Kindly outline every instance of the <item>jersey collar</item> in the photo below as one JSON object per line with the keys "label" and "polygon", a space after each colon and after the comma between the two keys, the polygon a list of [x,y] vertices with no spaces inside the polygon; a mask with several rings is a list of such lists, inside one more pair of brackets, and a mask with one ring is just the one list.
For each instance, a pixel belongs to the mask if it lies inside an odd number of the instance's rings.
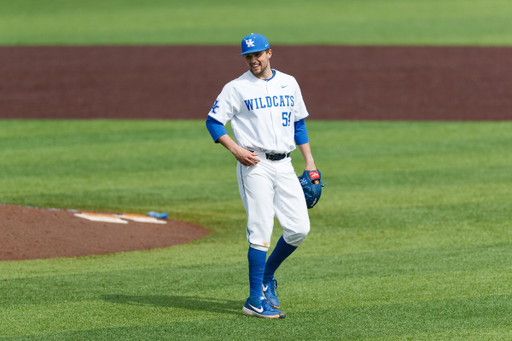
{"label": "jersey collar", "polygon": [[274,69],[272,69],[272,77],[268,79],[262,79],[267,82],[271,80],[275,77],[276,73],[276,70]]}
{"label": "jersey collar", "polygon": [[272,76],[268,79],[261,79],[254,76],[250,70],[247,70],[245,74],[243,75],[248,75],[245,77],[248,77],[257,81],[261,81],[268,82],[275,78],[277,74],[276,70],[274,69],[272,69]]}

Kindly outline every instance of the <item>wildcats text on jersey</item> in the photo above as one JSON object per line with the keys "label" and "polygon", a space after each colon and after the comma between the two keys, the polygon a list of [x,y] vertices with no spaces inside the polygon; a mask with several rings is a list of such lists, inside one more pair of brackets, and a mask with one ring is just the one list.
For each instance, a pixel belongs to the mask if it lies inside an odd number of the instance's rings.
{"label": "wildcats text on jersey", "polygon": [[244,100],[246,106],[249,111],[253,111],[255,109],[261,109],[269,107],[293,107],[295,103],[294,96],[288,95],[281,95],[279,96],[270,96],[262,97],[246,100]]}

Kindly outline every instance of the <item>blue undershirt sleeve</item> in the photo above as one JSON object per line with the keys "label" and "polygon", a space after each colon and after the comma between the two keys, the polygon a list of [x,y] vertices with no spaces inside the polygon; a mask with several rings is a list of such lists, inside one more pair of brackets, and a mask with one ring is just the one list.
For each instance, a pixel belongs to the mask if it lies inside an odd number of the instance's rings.
{"label": "blue undershirt sleeve", "polygon": [[222,136],[226,134],[227,134],[227,132],[223,124],[210,116],[209,115],[206,121],[206,126],[212,137],[216,144],[217,142],[218,144],[218,139]]}
{"label": "blue undershirt sleeve", "polygon": [[309,142],[309,140],[304,119],[302,119],[294,123],[295,130],[294,137],[295,141],[297,145],[301,145]]}

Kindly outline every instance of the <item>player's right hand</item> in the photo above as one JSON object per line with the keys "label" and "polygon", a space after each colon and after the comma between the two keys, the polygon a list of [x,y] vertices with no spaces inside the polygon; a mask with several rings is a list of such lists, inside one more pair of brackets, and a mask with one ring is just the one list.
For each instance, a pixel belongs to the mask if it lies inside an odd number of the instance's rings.
{"label": "player's right hand", "polygon": [[252,152],[246,149],[240,147],[235,151],[234,155],[235,157],[242,165],[247,166],[252,166],[257,164],[261,160],[257,157],[259,153]]}

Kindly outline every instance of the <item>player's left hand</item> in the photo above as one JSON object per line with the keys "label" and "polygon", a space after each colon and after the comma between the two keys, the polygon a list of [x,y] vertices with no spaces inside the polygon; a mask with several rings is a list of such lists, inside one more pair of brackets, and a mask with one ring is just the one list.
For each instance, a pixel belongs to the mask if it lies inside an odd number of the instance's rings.
{"label": "player's left hand", "polygon": [[298,177],[301,186],[303,190],[306,201],[307,207],[309,209],[313,208],[316,204],[320,198],[322,192],[322,188],[325,184],[321,179],[321,174],[319,170],[315,169],[316,170],[305,170],[303,174]]}
{"label": "player's left hand", "polygon": [[[308,167],[306,165],[306,169],[305,167],[304,172],[308,172],[317,170],[314,164],[312,166]],[[321,181],[318,179],[314,180],[312,180],[312,181],[313,184],[317,184]]]}

